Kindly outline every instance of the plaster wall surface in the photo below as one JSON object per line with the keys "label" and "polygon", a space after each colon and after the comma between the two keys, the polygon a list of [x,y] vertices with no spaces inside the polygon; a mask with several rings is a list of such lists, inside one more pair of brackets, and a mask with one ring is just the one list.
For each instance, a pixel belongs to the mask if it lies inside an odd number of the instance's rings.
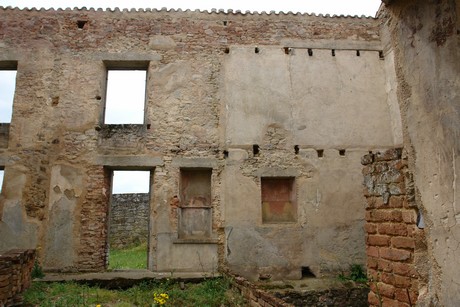
{"label": "plaster wall surface", "polygon": [[459,172],[460,132],[459,74],[460,70],[459,46],[460,2],[455,0],[443,0],[441,1],[392,1],[381,11],[383,44],[394,55],[397,80],[397,92],[403,122],[404,144],[409,152],[409,168],[413,172],[417,194],[416,199],[419,208],[423,213],[426,225],[428,256],[418,265],[417,270],[425,276],[418,303],[422,306],[453,306],[459,304],[460,270],[459,262],[460,256],[459,242],[460,238],[459,183],[458,176]]}
{"label": "plaster wall surface", "polygon": [[[145,11],[99,11],[87,10],[43,11],[0,8],[0,61],[17,61],[17,78],[13,115],[6,145],[0,147],[0,158],[5,167],[4,189],[0,199],[0,250],[18,247],[30,248],[41,247],[40,259],[52,270],[104,271],[107,260],[107,231],[111,172],[115,169],[141,169],[151,171],[149,226],[149,269],[157,271],[214,271],[226,265],[253,280],[263,274],[271,274],[275,278],[301,278],[301,266],[308,266],[317,276],[331,274],[353,263],[364,263],[364,201],[362,197],[360,157],[371,150],[399,145],[401,135],[398,110],[389,81],[394,79],[392,66],[378,56],[382,46],[379,33],[379,21],[371,18],[335,18],[307,15]],[[107,67],[145,65],[147,70],[145,124],[140,125],[103,125]],[[178,238],[178,210],[183,204],[180,191],[180,169],[207,169],[211,174],[211,193],[210,200],[211,232],[208,237],[190,241]],[[295,177],[297,196],[297,217],[295,222],[284,224],[262,224],[260,177]],[[259,145],[259,153],[253,153],[253,144]],[[64,253],[54,253],[61,245]]]}

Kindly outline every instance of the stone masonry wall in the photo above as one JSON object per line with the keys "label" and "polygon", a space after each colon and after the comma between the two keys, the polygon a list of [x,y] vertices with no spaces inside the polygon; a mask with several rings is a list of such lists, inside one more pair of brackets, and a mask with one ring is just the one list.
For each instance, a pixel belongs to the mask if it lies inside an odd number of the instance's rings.
{"label": "stone masonry wall", "polygon": [[134,194],[116,194],[112,195],[110,213],[110,220],[109,222],[110,228],[109,232],[110,248],[122,248],[148,242],[147,241],[148,237],[149,205],[149,198],[150,194],[146,193],[138,193]]}
{"label": "stone masonry wall", "polygon": [[415,205],[413,184],[411,175],[408,171],[407,158],[402,156],[402,149],[398,148],[381,153],[370,153],[362,158],[365,189],[364,190],[367,201],[365,231],[366,229],[367,257],[367,267],[371,290],[368,299],[371,306],[401,306],[412,306],[416,303],[421,283],[417,265],[417,260],[423,252],[424,246],[424,231],[417,227],[417,209]]}
{"label": "stone masonry wall", "polygon": [[[254,279],[268,272],[275,278],[301,278],[301,267],[308,266],[317,274],[334,274],[350,264],[365,262],[363,226],[364,218],[360,184],[360,157],[369,150],[396,146],[390,127],[391,118],[385,86],[385,59],[380,56],[380,22],[373,18],[334,17],[287,13],[283,14],[149,10],[48,10],[0,8],[0,66],[13,62],[18,65],[12,120],[7,133],[0,134],[0,166],[5,168],[4,187],[0,199],[0,250],[42,247],[43,267],[50,271],[103,271],[107,265],[110,176],[113,169],[148,169],[152,174],[148,269],[155,271],[212,271],[227,264]],[[211,236],[206,242],[185,241],[179,239],[175,204],[179,202],[181,169],[206,169],[211,172]],[[135,68],[140,65],[147,71],[144,124],[104,125],[104,110],[106,103],[107,71],[114,68]],[[261,217],[260,177],[294,177],[298,195],[297,218],[293,223],[264,224]],[[371,122],[355,118],[367,118],[375,114],[385,114]],[[316,119],[299,116],[307,114],[319,114]]]}
{"label": "stone masonry wall", "polygon": [[22,306],[22,292],[30,286],[31,282],[31,274],[35,259],[35,250],[12,250],[0,255],[0,306]]}

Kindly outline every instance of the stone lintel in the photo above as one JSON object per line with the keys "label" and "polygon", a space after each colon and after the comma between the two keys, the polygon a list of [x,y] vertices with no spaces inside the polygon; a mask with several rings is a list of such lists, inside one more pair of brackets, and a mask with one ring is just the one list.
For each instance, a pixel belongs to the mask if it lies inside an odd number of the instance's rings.
{"label": "stone lintel", "polygon": [[124,169],[122,168],[137,169],[147,169],[156,167],[164,165],[163,159],[159,157],[145,156],[100,156],[96,158],[96,163],[99,165],[103,165],[111,168]]}
{"label": "stone lintel", "polygon": [[287,168],[269,167],[265,167],[259,169],[254,172],[254,175],[260,177],[297,177],[300,175],[300,171],[298,169],[294,168]]}
{"label": "stone lintel", "polygon": [[172,162],[172,166],[183,168],[216,168],[217,166],[217,160],[214,158],[173,158]]}

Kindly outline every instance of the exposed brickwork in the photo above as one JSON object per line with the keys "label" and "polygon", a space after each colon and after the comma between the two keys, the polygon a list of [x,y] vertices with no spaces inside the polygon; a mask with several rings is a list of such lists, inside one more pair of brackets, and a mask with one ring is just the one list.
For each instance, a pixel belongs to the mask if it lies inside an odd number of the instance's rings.
{"label": "exposed brickwork", "polygon": [[87,173],[88,179],[87,184],[89,188],[84,200],[80,215],[81,221],[79,259],[79,270],[83,271],[104,270],[107,257],[107,222],[109,198],[109,171],[100,166],[96,166],[88,169]]}
{"label": "exposed brickwork", "polygon": [[415,257],[417,236],[423,231],[416,227],[417,210],[413,199],[412,180],[407,167],[407,160],[402,157],[402,150],[398,148],[381,153],[369,154],[362,158],[365,189],[365,193],[367,201],[365,231],[366,229],[367,257],[368,255],[367,267],[371,290],[368,297],[370,306],[409,306],[416,303],[419,289],[418,276],[415,266]]}
{"label": "exposed brickwork", "polygon": [[29,287],[31,283],[31,274],[36,255],[35,250],[13,250],[0,255],[0,306],[22,306],[23,299],[22,296],[23,291]]}
{"label": "exposed brickwork", "polygon": [[244,278],[239,276],[235,276],[228,272],[226,274],[230,276],[232,281],[232,286],[237,289],[238,289],[241,294],[247,301],[247,306],[258,307],[290,307],[295,305],[287,303],[271,294],[266,291],[259,289],[254,285],[250,282]]}

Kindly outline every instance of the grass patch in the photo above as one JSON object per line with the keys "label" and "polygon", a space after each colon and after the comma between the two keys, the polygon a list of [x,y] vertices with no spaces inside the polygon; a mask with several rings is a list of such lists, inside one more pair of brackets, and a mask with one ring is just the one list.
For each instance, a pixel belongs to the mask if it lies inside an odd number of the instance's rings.
{"label": "grass patch", "polygon": [[136,246],[124,249],[109,249],[109,270],[120,269],[147,269],[147,243],[143,243],[143,244]]}
{"label": "grass patch", "polygon": [[71,282],[55,283],[33,282],[31,287],[24,294],[24,301],[27,306],[51,306],[56,307],[63,306],[94,306],[98,305],[105,306],[154,306],[155,300],[154,301],[155,294],[167,293],[168,298],[163,306],[207,306],[211,307],[226,306],[246,306],[244,299],[239,293],[230,289],[230,281],[226,278],[216,278],[212,279],[208,279],[200,283],[185,283],[185,290],[181,290],[179,283],[175,281],[154,281],[144,282],[125,290],[109,290],[98,287],[92,287]]}

